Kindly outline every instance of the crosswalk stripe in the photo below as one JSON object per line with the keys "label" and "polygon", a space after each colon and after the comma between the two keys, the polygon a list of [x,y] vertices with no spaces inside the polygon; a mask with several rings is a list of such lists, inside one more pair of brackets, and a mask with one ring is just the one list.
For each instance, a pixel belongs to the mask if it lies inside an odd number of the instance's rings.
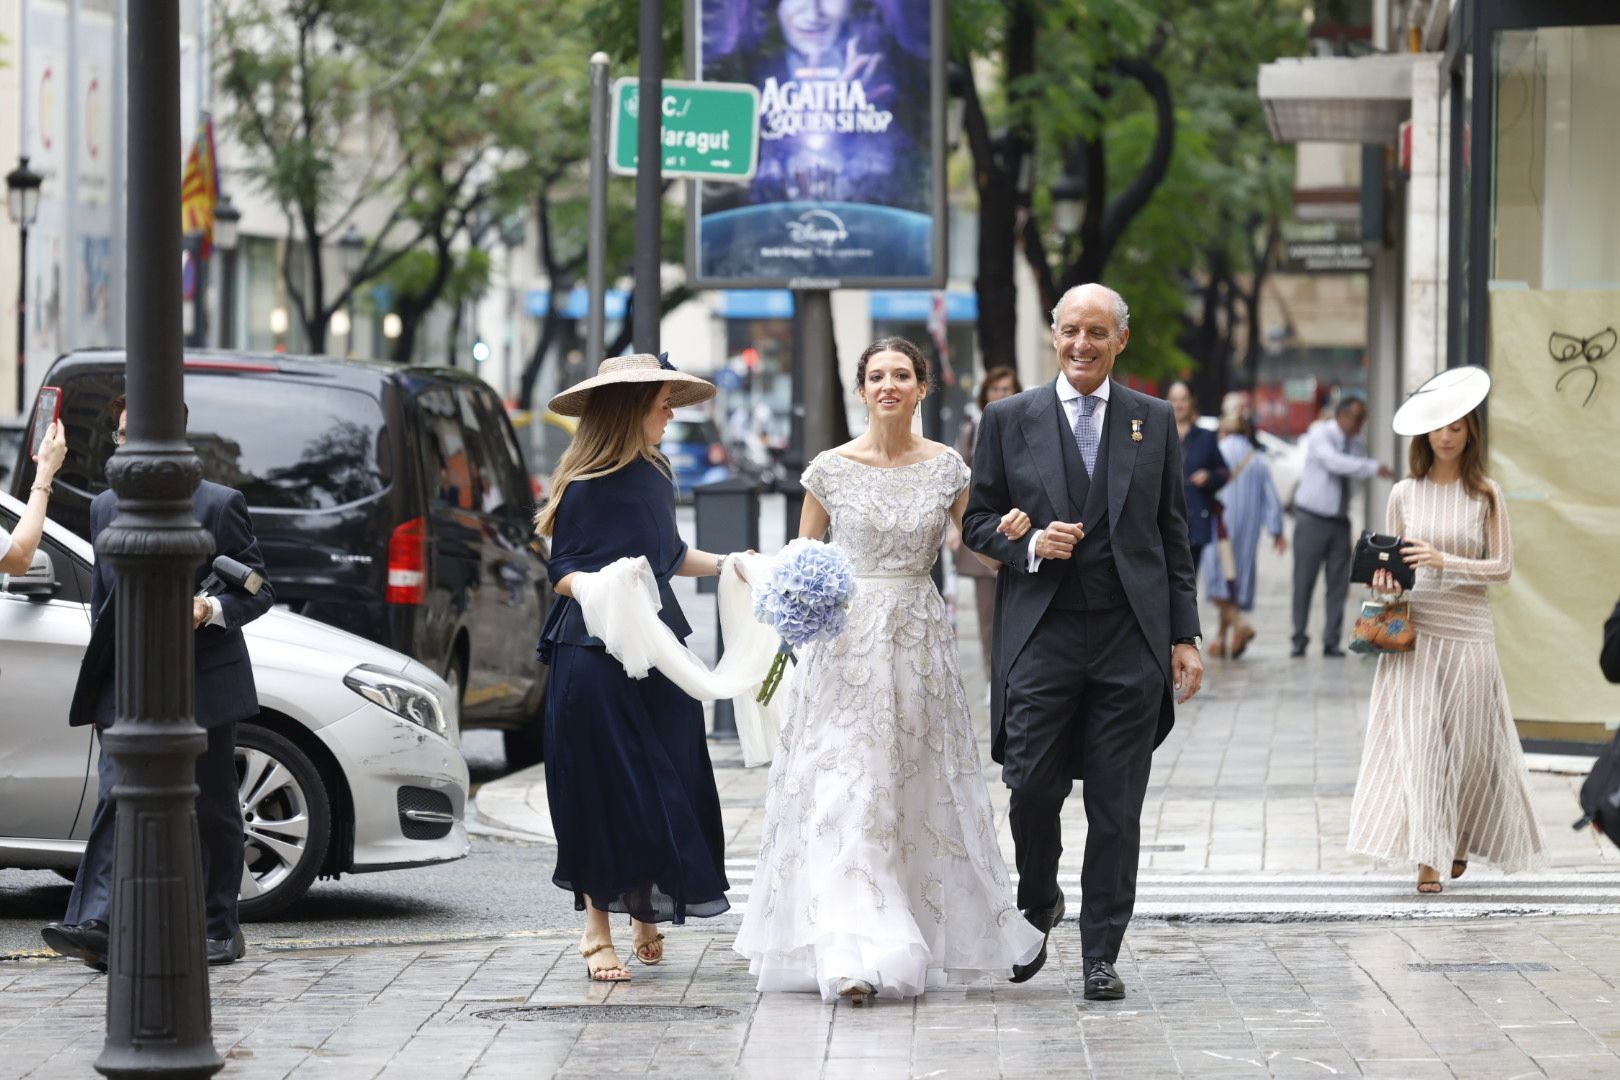
{"label": "crosswalk stripe", "polygon": [[[1546,871],[1512,876],[1475,871],[1440,896],[1418,896],[1414,891],[1415,876],[1389,873],[1360,874],[1166,873],[1143,872],[1139,877],[1135,917],[1146,919],[1190,919],[1267,922],[1323,921],[1362,921],[1411,918],[1469,918],[1494,916],[1620,915],[1620,871]],[[756,859],[727,859],[727,872],[732,884],[732,913],[740,917],[745,912],[756,869]],[[1076,873],[1059,874],[1071,913],[1080,910],[1080,876]]]}

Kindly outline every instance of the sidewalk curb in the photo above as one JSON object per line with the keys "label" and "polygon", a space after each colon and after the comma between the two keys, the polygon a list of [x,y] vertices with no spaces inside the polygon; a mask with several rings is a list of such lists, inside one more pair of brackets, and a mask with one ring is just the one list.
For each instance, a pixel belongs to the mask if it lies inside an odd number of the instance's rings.
{"label": "sidewalk curb", "polygon": [[556,843],[547,801],[544,765],[538,764],[481,785],[473,801],[473,806],[486,834],[549,844]]}

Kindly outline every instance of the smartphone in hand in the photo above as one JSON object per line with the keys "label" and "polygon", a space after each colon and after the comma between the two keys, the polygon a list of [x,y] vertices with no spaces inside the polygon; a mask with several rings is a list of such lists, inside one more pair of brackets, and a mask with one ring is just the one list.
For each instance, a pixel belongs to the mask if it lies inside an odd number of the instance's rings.
{"label": "smartphone in hand", "polygon": [[60,388],[48,385],[44,385],[39,388],[30,431],[30,456],[36,461],[50,427],[59,418],[62,396]]}

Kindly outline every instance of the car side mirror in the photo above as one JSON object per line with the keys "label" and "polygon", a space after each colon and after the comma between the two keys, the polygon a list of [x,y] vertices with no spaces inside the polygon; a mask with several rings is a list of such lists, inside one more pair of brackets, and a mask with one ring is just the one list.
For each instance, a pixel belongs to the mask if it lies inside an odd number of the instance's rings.
{"label": "car side mirror", "polygon": [[8,594],[24,596],[38,600],[49,599],[55,595],[59,587],[54,571],[54,565],[46,550],[38,549],[34,554],[30,567],[25,574],[6,576],[4,590]]}

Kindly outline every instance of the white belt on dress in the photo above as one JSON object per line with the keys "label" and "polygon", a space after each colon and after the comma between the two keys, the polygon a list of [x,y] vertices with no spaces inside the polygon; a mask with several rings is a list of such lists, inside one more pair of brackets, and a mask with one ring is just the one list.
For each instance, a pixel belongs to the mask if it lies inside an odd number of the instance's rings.
{"label": "white belt on dress", "polygon": [[892,571],[888,572],[880,571],[867,573],[858,573],[853,576],[858,580],[873,579],[908,580],[906,579],[926,580],[931,578],[931,573],[927,571],[920,572],[900,571]]}

